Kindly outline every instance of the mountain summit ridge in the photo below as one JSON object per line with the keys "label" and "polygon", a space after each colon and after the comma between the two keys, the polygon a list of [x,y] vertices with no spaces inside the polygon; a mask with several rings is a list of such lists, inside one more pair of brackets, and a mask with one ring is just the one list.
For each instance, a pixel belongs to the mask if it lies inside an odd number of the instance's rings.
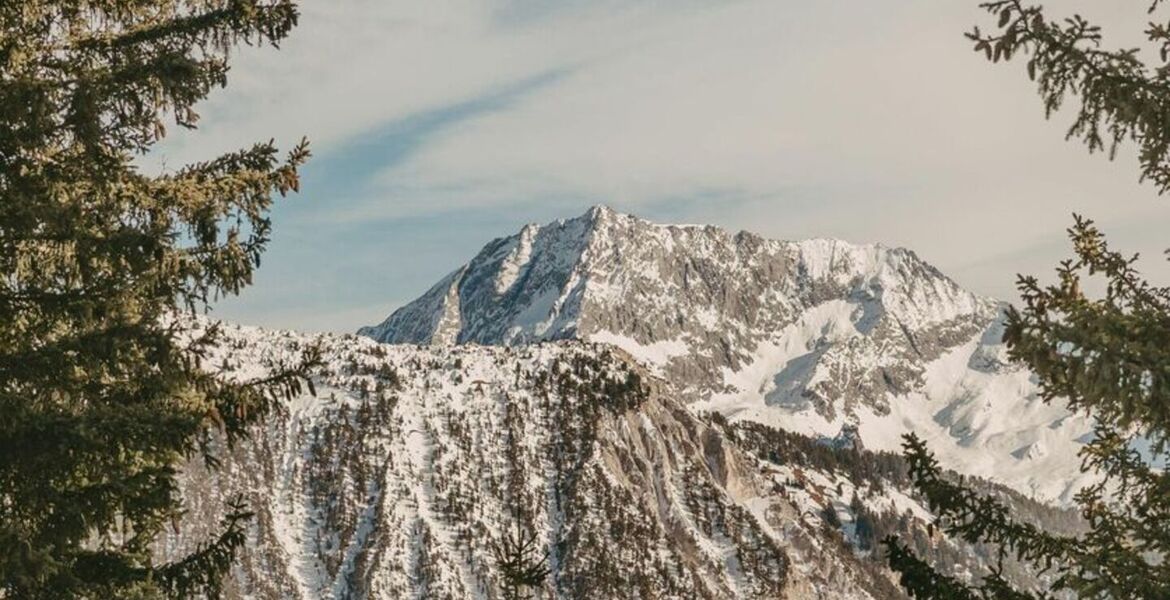
{"label": "mountain summit ridge", "polygon": [[[597,304],[621,290],[643,295],[655,289],[614,290],[657,277],[685,292],[698,292],[698,300],[714,299],[735,303],[728,289],[711,289],[717,278],[703,266],[752,268],[751,261],[770,258],[782,260],[762,277],[807,297],[780,299],[816,304],[828,290],[812,288],[826,285],[896,291],[911,275],[924,281],[948,299],[941,314],[905,314],[914,327],[975,311],[990,317],[997,309],[998,302],[969,293],[910,250],[878,244],[854,244],[831,238],[814,238],[796,242],[767,239],[746,231],[733,232],[711,225],[661,225],[596,204],[581,216],[541,225],[528,223],[516,234],[491,240],[471,261],[449,274],[419,299],[399,309],[379,325],[361,328],[358,333],[387,343],[452,343],[515,344],[537,340],[576,337],[583,308],[578,295]],[[419,326],[418,316],[429,313],[438,300],[443,309],[441,321],[422,320],[432,327]],[[508,328],[502,330],[477,320],[489,316],[511,316]],[[921,289],[914,289],[907,300],[926,308]],[[561,284],[560,295],[547,297],[549,283]],[[499,310],[523,304],[524,311],[501,315]],[[459,329],[453,338],[450,327]],[[681,255],[683,262],[669,259]]]}
{"label": "mountain summit ridge", "polygon": [[1009,363],[1001,340],[1004,303],[969,292],[909,249],[820,238],[796,242],[772,240],[744,231],[733,233],[715,226],[657,224],[598,205],[574,218],[524,226],[518,233],[490,241],[474,258],[379,324],[359,330],[360,334],[385,343],[515,345],[570,338],[607,343],[623,348],[672,385],[695,412],[719,412],[734,420],[752,420],[808,434],[834,437],[845,427],[856,427],[866,448],[898,451],[901,434],[911,430],[928,439],[948,467],[997,480],[1046,499],[1065,500],[1083,483],[1076,458],[1077,440],[1092,428],[1085,419],[1038,400],[1029,373]]}

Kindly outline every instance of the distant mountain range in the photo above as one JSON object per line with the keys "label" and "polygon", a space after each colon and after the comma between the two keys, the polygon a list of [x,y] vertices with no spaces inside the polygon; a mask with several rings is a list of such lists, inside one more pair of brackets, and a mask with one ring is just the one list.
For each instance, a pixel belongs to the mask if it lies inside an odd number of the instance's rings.
{"label": "distant mountain range", "polygon": [[966,291],[910,250],[821,239],[793,242],[768,240],[747,232],[731,233],[713,226],[658,225],[599,206],[576,218],[523,228],[518,234],[492,241],[474,258],[378,325],[360,329],[359,333],[385,343],[519,345],[544,340],[577,339],[612,344],[625,350],[662,378],[697,412],[718,412],[733,420],[750,420],[815,436],[836,437],[844,427],[855,427],[867,448],[897,451],[902,434],[913,430],[926,439],[949,468],[1002,482],[1025,493],[1064,502],[1083,484],[1076,451],[1092,427],[1088,419],[1038,400],[1029,372],[1007,363],[1002,338],[1002,303]]}

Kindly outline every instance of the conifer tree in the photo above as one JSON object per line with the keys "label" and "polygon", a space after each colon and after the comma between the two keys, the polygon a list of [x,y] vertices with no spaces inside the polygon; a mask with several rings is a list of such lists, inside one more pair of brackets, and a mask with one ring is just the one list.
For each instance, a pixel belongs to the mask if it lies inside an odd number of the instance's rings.
{"label": "conifer tree", "polygon": [[[1033,277],[1020,277],[1023,306],[1008,311],[1005,339],[1012,359],[1035,372],[1042,398],[1091,415],[1097,423],[1092,440],[1081,450],[1082,468],[1100,475],[1100,481],[1079,492],[1075,499],[1089,530],[1081,536],[1059,536],[1017,518],[1005,505],[941,474],[940,466],[920,439],[908,435],[905,445],[912,481],[938,515],[944,532],[971,542],[988,542],[1052,575],[1050,590],[1015,590],[995,565],[983,578],[969,583],[939,573],[895,538],[886,538],[889,561],[907,591],[915,598],[1044,598],[1060,592],[1080,598],[1170,599],[1170,476],[1134,449],[1139,437],[1151,442],[1154,454],[1166,455],[1170,424],[1170,288],[1151,285],[1134,270],[1135,259],[1111,250],[1091,220],[1077,216],[1069,232],[1076,257],[1060,263],[1055,284],[1042,285]],[[1150,22],[1145,35],[1158,52],[1158,59],[1146,63],[1137,49],[1105,49],[1100,29],[1080,16],[1052,21],[1041,8],[1013,0],[999,0],[981,5],[996,18],[996,28],[990,35],[977,29],[968,35],[977,50],[996,62],[1022,57],[1050,116],[1070,102],[1078,107],[1067,137],[1083,140],[1091,151],[1106,151],[1111,158],[1123,144],[1136,145],[1142,178],[1164,195],[1170,187],[1170,24]],[[1104,282],[1102,294],[1086,293],[1088,279]],[[1162,2],[1156,0],[1148,7],[1156,19]]]}
{"label": "conifer tree", "polygon": [[503,597],[507,600],[522,600],[527,597],[526,590],[539,588],[544,582],[550,572],[547,562],[547,556],[540,551],[535,533],[521,530],[519,524],[510,532],[505,532],[501,538],[492,543],[491,550],[497,567],[500,571],[502,581]]}
{"label": "conifer tree", "polygon": [[311,355],[302,364],[276,365],[272,377],[229,385],[201,363],[218,331],[181,314],[205,311],[209,302],[247,286],[271,232],[267,214],[274,197],[298,190],[297,168],[309,155],[304,141],[282,158],[271,141],[171,171],[148,175],[135,162],[163,137],[168,123],[192,129],[199,120],[193,105],[227,82],[229,49],[240,44],[278,44],[297,22],[297,8],[289,0],[22,0],[0,2],[0,598],[135,598],[215,596],[243,538],[247,508],[236,502],[226,507],[220,533],[186,557],[163,564],[152,558],[152,542],[179,519],[182,503],[175,481],[178,467],[199,454],[214,464],[209,441],[214,430],[235,441],[284,394],[299,393]]}

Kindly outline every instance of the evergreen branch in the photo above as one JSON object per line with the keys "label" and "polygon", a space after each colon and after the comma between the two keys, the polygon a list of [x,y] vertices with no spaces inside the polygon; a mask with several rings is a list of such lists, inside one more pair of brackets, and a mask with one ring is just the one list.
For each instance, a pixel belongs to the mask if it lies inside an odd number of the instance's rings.
{"label": "evergreen branch", "polygon": [[911,480],[914,486],[925,498],[929,506],[938,516],[948,534],[955,535],[970,543],[990,543],[1013,552],[1017,559],[1031,563],[1043,570],[1056,568],[1059,572],[1063,565],[1078,558],[1080,540],[1069,537],[1052,535],[1031,524],[1018,522],[1010,517],[1010,509],[993,498],[982,496],[959,483],[951,482],[944,478],[939,464],[920,438],[911,433],[904,436],[903,448]]}
{"label": "evergreen branch", "polygon": [[255,0],[229,2],[226,7],[182,16],[171,16],[165,19],[131,27],[126,30],[115,33],[101,33],[80,37],[71,45],[79,50],[108,52],[118,50],[122,51],[147,44],[180,40],[188,44],[195,43],[205,36],[212,35],[223,38],[223,24],[231,24],[231,32],[249,42],[248,34],[255,33],[275,45],[288,34],[296,24],[299,14],[295,4],[286,0],[268,4],[262,4]]}
{"label": "evergreen branch", "polygon": [[[1076,261],[1066,261],[1058,271],[1060,283],[1043,289],[1033,278],[1021,278],[1022,310],[1009,309],[1004,336],[1012,360],[1026,364],[1038,374],[1043,399],[1064,401],[1074,410],[1091,410],[1098,420],[1124,431],[1139,426],[1162,449],[1170,432],[1170,368],[1170,351],[1163,342],[1170,333],[1170,291],[1144,283],[1133,267],[1133,260],[1111,250],[1091,221],[1078,217],[1069,234],[1077,254]],[[1108,286],[1103,300],[1092,300],[1084,295],[1079,272],[1103,276]]]}
{"label": "evergreen branch", "polygon": [[920,559],[894,536],[889,536],[882,541],[887,553],[887,561],[892,570],[899,575],[899,583],[911,597],[921,600],[978,600],[979,597],[972,588],[954,578],[940,574],[932,567]]}
{"label": "evergreen branch", "polygon": [[195,552],[178,561],[162,565],[149,571],[168,595],[173,598],[189,598],[196,595],[218,597],[222,589],[222,579],[230,567],[239,549],[247,541],[243,524],[255,515],[247,509],[242,497],[238,496],[227,504],[230,510],[220,522],[223,530],[215,540],[202,546]]}
{"label": "evergreen branch", "polygon": [[[1143,180],[1152,179],[1161,194],[1170,191],[1170,126],[1170,112],[1165,109],[1170,93],[1170,71],[1162,69],[1151,74],[1138,58],[1136,49],[1102,50],[1100,29],[1079,16],[1067,19],[1063,24],[1046,20],[1040,6],[1026,6],[1019,0],[998,0],[980,5],[988,12],[998,16],[999,35],[985,35],[977,27],[966,36],[992,61],[1009,60],[1019,51],[1031,54],[1026,64],[1029,77],[1036,80],[1048,117],[1061,107],[1067,94],[1080,97],[1081,107],[1067,134],[1067,138],[1080,137],[1091,151],[1108,150],[1111,159],[1124,140],[1138,142]],[[1169,38],[1165,28],[1152,24],[1146,34],[1152,39]]]}

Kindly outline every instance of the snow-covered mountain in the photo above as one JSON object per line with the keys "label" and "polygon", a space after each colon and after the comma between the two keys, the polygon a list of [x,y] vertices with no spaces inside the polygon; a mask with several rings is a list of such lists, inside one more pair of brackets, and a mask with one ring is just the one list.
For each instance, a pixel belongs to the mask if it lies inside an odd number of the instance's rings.
{"label": "snow-covered mountain", "polygon": [[[317,390],[286,402],[240,444],[219,450],[222,468],[210,471],[196,458],[180,475],[187,512],[157,548],[160,559],[175,558],[213,535],[226,501],[240,494],[255,513],[245,550],[231,574],[228,598],[501,599],[501,571],[489,548],[512,530],[531,534],[551,571],[538,590],[541,598],[767,598],[886,599],[903,597],[874,549],[881,536],[895,532],[949,572],[963,576],[984,571],[993,555],[988,548],[959,545],[930,535],[930,514],[909,491],[900,459],[838,444],[834,446],[753,423],[731,424],[719,416],[701,417],[686,408],[671,386],[623,351],[610,345],[570,340],[513,347],[385,345],[354,336],[306,335],[227,325],[218,350],[205,361],[227,379],[253,380],[311,347],[319,348],[324,364],[314,375]],[[1068,513],[1046,508],[992,486],[987,490],[1015,504],[1028,518],[1057,529],[1073,523]],[[1009,561],[1007,575],[1022,582],[1038,580]]]}
{"label": "snow-covered mountain", "polygon": [[990,478],[1046,499],[1066,500],[1082,483],[1076,451],[1091,428],[1087,419],[1038,400],[1029,373],[1005,362],[1000,303],[966,291],[909,250],[820,239],[797,242],[768,240],[746,232],[734,234],[712,226],[659,225],[597,206],[578,218],[525,227],[516,235],[491,241],[476,257],[378,325],[361,329],[361,334],[385,343],[520,345],[539,340],[578,339],[619,346],[667,382],[696,413],[718,412],[734,420],[756,421],[807,434],[833,437],[854,426],[866,448],[897,451],[902,433],[912,430],[927,439],[944,464],[961,472]]}

